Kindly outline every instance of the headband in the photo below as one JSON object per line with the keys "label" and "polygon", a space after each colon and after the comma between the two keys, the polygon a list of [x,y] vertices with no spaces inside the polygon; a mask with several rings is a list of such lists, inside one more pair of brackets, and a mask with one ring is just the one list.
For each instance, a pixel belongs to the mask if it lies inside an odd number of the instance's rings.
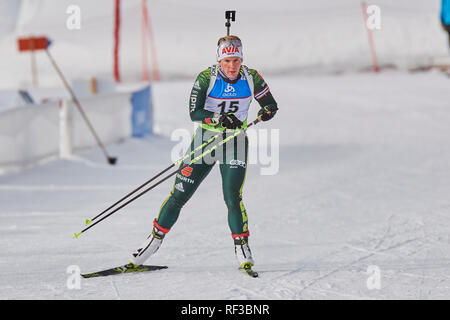
{"label": "headband", "polygon": [[242,59],[243,59],[242,44],[243,43],[239,40],[226,40],[222,42],[221,42],[217,49],[217,61],[221,62],[220,61],[225,58],[232,57],[238,57]]}

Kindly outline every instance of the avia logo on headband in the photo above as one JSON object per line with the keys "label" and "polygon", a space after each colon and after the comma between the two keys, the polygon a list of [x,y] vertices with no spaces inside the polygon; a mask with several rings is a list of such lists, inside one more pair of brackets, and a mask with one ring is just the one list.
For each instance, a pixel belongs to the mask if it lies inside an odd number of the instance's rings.
{"label": "avia logo on headband", "polygon": [[223,46],[225,47],[220,47],[218,48],[217,57],[217,61],[220,61],[225,58],[230,57],[238,57],[242,59],[243,59],[242,48],[241,46]]}
{"label": "avia logo on headband", "polygon": [[239,48],[238,47],[230,46],[232,47],[227,47],[222,49],[222,53],[220,54],[224,55],[235,54],[235,53],[240,54]]}
{"label": "avia logo on headband", "polygon": [[225,58],[230,57],[238,57],[242,59],[243,59],[242,43],[241,41],[236,39],[231,39],[233,40],[227,40],[223,41],[218,45],[217,50],[217,61],[220,61]]}

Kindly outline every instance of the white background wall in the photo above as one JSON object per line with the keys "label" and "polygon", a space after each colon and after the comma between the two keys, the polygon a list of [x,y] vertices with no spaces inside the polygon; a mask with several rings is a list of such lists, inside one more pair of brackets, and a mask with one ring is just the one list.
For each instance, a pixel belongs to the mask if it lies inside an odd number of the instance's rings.
{"label": "white background wall", "polygon": [[[264,74],[357,70],[372,65],[360,0],[319,0],[243,1],[229,0],[225,2],[205,0],[188,1],[178,0],[148,0],[148,6],[157,48],[157,57],[163,80],[178,77],[192,78],[200,71],[215,62],[216,39],[225,34],[224,10],[237,9],[237,21],[232,24],[232,33],[240,35],[244,42],[245,63],[259,70]],[[0,87],[13,87],[30,85],[30,55],[17,53],[16,36],[21,35],[48,35],[54,42],[51,49],[56,59],[69,78],[89,78],[93,76],[112,76],[113,60],[113,0],[21,0],[22,6],[14,32],[9,32],[11,27],[5,28],[0,38]],[[448,40],[439,23],[440,0],[374,0],[367,3],[378,5],[381,9],[381,30],[374,32],[375,43],[381,64],[393,64],[403,68],[429,63],[434,58],[448,55]],[[141,79],[141,0],[127,0],[122,2],[120,60],[121,71],[124,81]],[[42,85],[60,85],[59,80],[44,55],[38,54],[40,80]],[[70,30],[66,29],[67,7],[73,4],[79,5],[81,10],[81,30]],[[17,0],[2,0],[7,1],[21,2]],[[12,7],[11,16],[15,12]]]}

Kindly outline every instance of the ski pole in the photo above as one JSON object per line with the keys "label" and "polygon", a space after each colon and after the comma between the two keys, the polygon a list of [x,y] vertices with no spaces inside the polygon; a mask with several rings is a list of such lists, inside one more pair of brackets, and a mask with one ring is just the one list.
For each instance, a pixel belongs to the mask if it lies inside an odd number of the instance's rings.
{"label": "ski pole", "polygon": [[[181,170],[185,167],[193,164],[199,160],[219,147],[225,144],[232,139],[246,130],[242,129],[237,131],[232,135],[223,140],[215,145],[210,149],[209,149],[200,155],[191,160],[190,163],[184,165],[159,181],[146,189],[118,207],[92,224],[89,225],[80,232],[74,234],[74,238],[77,238],[83,233],[113,214],[135,200],[154,188],[174,175],[180,170]],[[261,121],[261,117],[259,117],[248,125],[247,129],[253,125],[254,125]]]}
{"label": "ski pole", "polygon": [[186,155],[182,158],[176,161],[169,166],[163,170],[129,193],[104,210],[96,216],[91,219],[86,219],[85,223],[88,225],[92,222],[94,221],[106,212],[117,205],[118,204],[150,183],[172,168],[178,165],[186,159],[194,154],[199,150],[212,143],[220,134],[220,133],[212,137],[207,141],[201,145],[195,148],[191,153]]}
{"label": "ski pole", "polygon": [[97,134],[93,126],[89,120],[82,107],[80,103],[66,79],[47,48],[45,51],[51,63],[57,72],[61,79],[64,85],[69,92],[76,106],[85,122],[90,130],[96,141],[98,145],[107,159],[108,163],[112,165],[116,164],[117,160],[117,157],[111,157],[107,152],[105,147],[100,139]]}

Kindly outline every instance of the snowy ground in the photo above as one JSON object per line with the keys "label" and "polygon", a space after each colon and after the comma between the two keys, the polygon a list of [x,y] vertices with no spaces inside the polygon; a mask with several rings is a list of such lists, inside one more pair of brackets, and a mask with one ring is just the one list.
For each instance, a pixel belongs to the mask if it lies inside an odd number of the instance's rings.
{"label": "snowy ground", "polygon": [[[178,221],[151,263],[168,265],[169,269],[160,272],[81,280],[80,290],[71,290],[66,286],[68,265],[78,265],[83,273],[126,263],[130,253],[150,232],[152,221],[173,183],[167,182],[75,240],[71,236],[82,229],[84,219],[91,217],[171,163],[170,152],[177,142],[169,140],[172,131],[178,128],[193,129],[188,117],[187,98],[192,82],[160,83],[155,88],[156,120],[160,134],[147,140],[132,140],[109,147],[110,153],[119,157],[119,165],[112,167],[107,165],[98,150],[79,154],[71,160],[50,161],[19,173],[0,177],[0,299],[450,299],[450,293],[450,102],[449,79],[438,73],[411,74],[385,73],[380,75],[360,74],[330,76],[266,77],[281,109],[275,120],[257,126],[279,129],[279,172],[274,175],[260,175],[261,164],[249,165],[243,198],[249,215],[252,248],[261,278],[253,279],[237,273],[232,242],[227,224],[225,205],[222,199],[218,169],[213,170],[184,209]],[[369,265],[380,270],[380,289],[368,286],[374,275],[367,272]],[[249,118],[255,117],[257,106],[253,105]]]}

